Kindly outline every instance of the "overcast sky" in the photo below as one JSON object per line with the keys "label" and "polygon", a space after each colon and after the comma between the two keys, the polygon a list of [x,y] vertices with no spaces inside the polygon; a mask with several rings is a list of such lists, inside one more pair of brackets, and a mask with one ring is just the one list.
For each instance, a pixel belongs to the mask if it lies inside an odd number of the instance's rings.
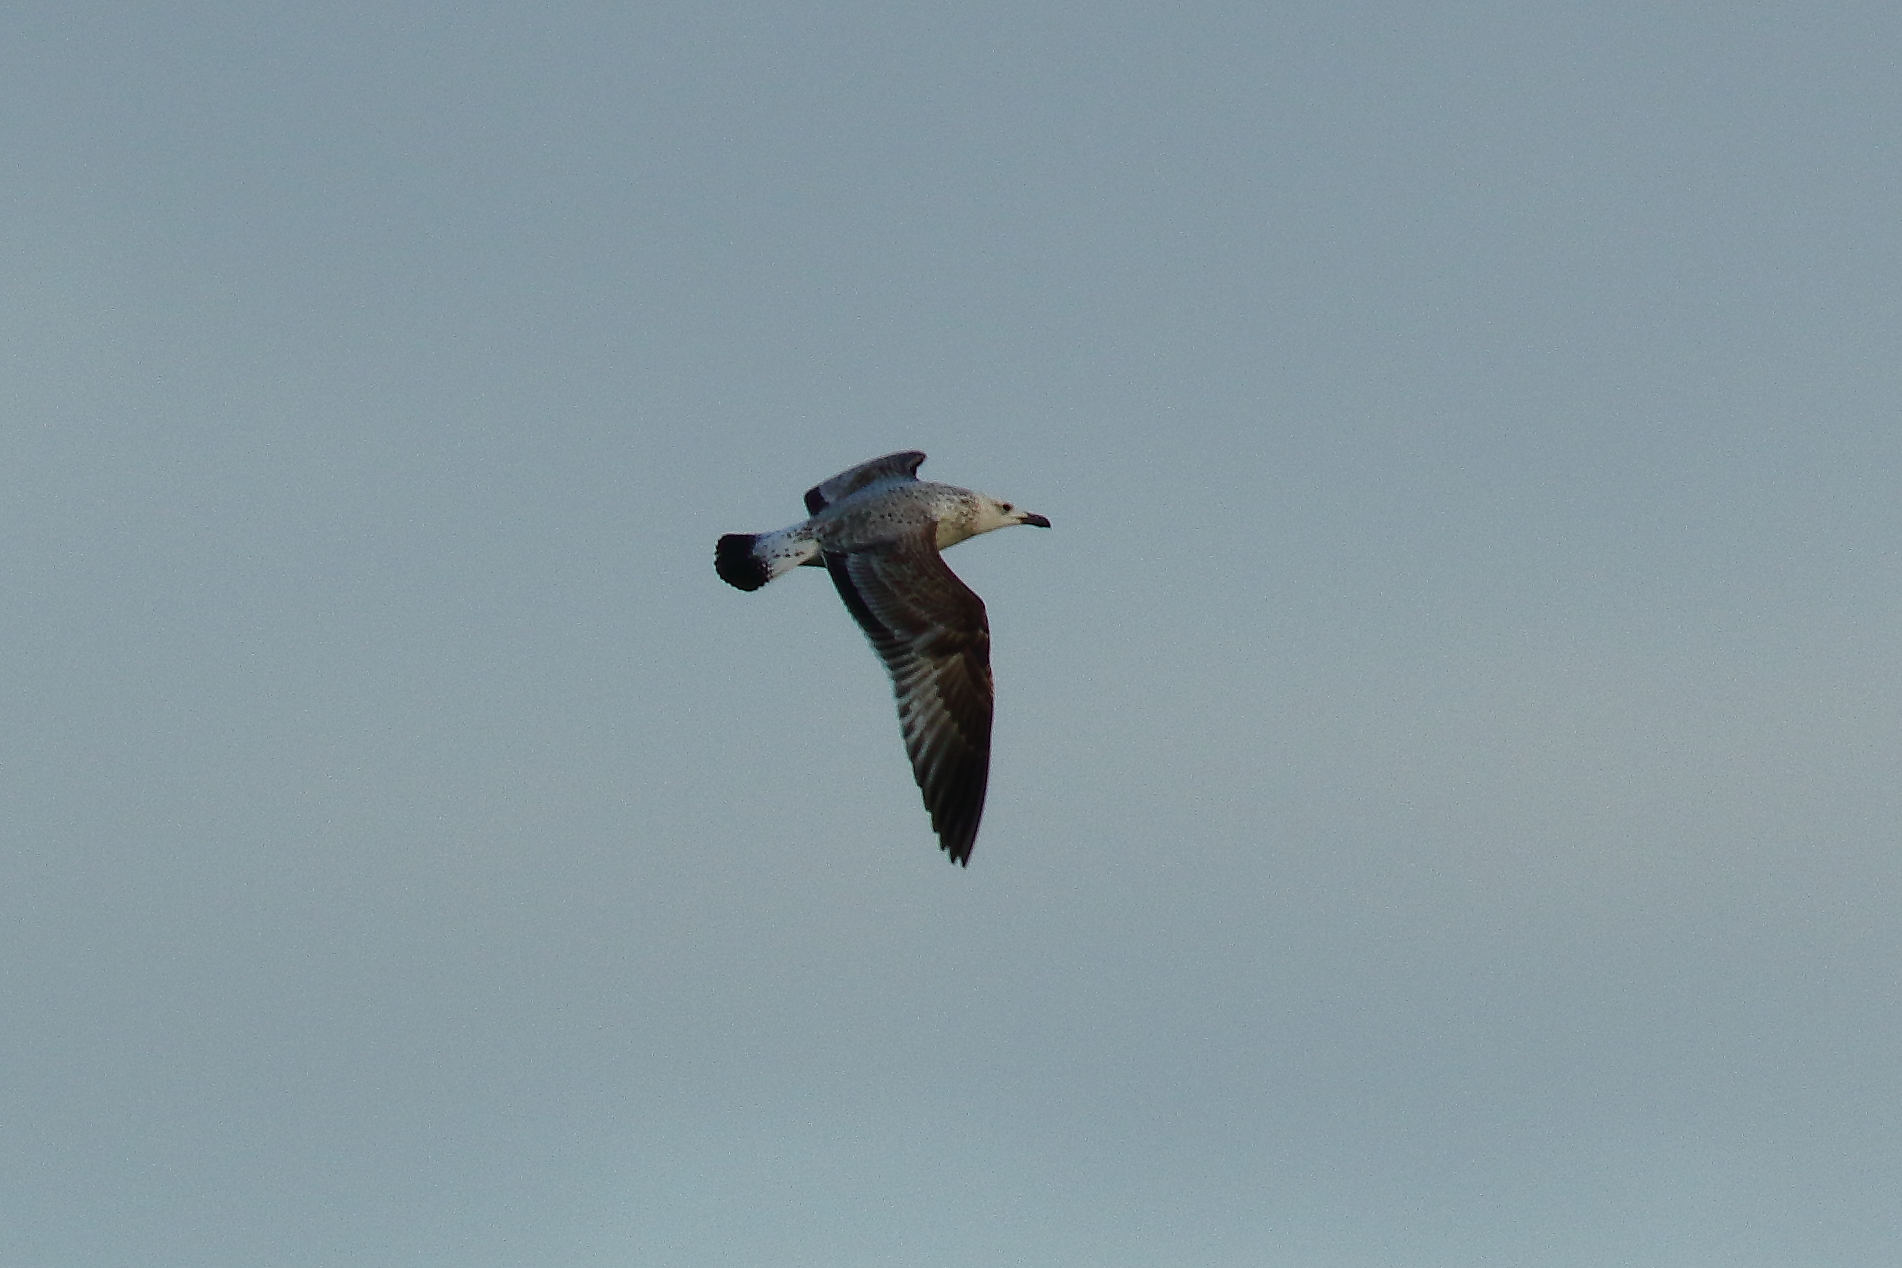
{"label": "overcast sky", "polygon": [[[731,1265],[1852,1268],[1902,1260],[1902,75],[1902,11],[1889,4],[533,4],[27,3],[0,9],[0,1260],[24,1268]],[[930,453],[924,472],[1048,514],[1055,530],[985,536],[948,557],[990,606],[999,705],[989,810],[968,872],[945,864],[906,766],[886,678],[822,573],[741,595],[713,575],[714,538],[793,523],[809,484],[903,447]]]}

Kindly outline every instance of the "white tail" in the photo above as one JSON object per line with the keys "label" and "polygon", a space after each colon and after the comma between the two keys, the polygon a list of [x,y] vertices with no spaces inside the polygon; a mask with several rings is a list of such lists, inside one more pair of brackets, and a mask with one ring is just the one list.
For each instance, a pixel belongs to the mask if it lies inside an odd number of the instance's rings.
{"label": "white tail", "polygon": [[729,534],[721,537],[716,548],[716,569],[721,578],[737,588],[747,591],[755,590],[795,567],[819,562],[820,548],[805,524],[765,534]]}

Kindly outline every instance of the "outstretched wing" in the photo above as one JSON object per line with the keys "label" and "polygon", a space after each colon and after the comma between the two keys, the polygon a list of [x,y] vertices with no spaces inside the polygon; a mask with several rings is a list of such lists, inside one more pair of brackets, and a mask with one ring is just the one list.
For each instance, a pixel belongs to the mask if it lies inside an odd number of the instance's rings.
{"label": "outstretched wing", "polygon": [[915,480],[917,469],[927,457],[920,451],[903,451],[867,461],[827,480],[805,493],[805,504],[809,515],[816,515],[827,506],[876,483],[901,480]]}
{"label": "outstretched wing", "polygon": [[927,525],[909,538],[860,551],[826,553],[826,565],[840,595],[869,638],[892,677],[904,741],[914,773],[941,844],[952,861],[967,865],[979,824],[986,794],[993,713],[993,685],[989,661],[989,629],[983,602],[946,565],[935,547],[935,526]]}

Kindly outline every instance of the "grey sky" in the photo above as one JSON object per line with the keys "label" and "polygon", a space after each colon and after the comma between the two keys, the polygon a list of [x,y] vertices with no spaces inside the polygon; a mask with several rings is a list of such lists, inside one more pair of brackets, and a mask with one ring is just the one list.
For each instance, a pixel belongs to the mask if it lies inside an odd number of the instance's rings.
{"label": "grey sky", "polygon": [[[1901,484],[1902,480],[1902,19],[1892,5],[672,6],[61,4],[0,14],[0,1260],[17,1265],[1606,1265],[1872,1265],[1902,1256],[1902,854]],[[821,575],[740,596],[712,574],[714,537],[791,523],[805,487],[871,455],[914,446],[937,477],[1046,512],[1055,531],[979,538],[949,558],[991,607],[1000,706],[989,811],[968,873],[944,864],[908,776],[882,671]]]}

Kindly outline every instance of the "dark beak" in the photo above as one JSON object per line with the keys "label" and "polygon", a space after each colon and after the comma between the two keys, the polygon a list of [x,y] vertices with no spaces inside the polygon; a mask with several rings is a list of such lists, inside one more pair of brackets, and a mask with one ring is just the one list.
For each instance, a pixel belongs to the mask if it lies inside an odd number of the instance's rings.
{"label": "dark beak", "polygon": [[1025,513],[1020,523],[1045,528],[1051,528],[1051,522],[1043,515],[1031,513]]}

